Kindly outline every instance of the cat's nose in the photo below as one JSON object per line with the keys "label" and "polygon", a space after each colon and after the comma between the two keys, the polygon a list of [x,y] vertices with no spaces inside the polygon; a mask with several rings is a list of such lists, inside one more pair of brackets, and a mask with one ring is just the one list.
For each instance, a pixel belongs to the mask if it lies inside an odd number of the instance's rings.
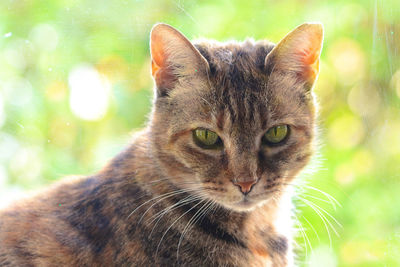
{"label": "cat's nose", "polygon": [[234,184],[235,185],[239,187],[242,193],[246,195],[250,192],[252,188],[257,182],[257,180],[249,180],[251,181],[237,182],[233,182]]}

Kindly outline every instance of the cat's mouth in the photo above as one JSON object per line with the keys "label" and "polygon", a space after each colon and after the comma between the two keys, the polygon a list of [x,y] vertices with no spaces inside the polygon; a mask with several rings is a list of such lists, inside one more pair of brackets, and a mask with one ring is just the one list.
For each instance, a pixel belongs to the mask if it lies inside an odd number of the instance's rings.
{"label": "cat's mouth", "polygon": [[230,196],[230,194],[223,194],[226,192],[222,192],[211,190],[209,190],[209,197],[218,203],[232,210],[241,211],[250,211],[265,204],[270,201],[273,197],[273,193],[277,190],[272,190],[269,192],[257,192],[259,193],[251,192],[248,194],[236,194],[236,196]]}

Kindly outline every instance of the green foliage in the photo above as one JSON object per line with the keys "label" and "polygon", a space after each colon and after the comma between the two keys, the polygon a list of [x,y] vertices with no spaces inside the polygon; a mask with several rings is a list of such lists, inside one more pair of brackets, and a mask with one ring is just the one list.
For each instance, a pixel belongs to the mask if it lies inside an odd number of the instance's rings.
{"label": "green foliage", "polygon": [[[320,108],[320,152],[312,169],[301,177],[311,185],[335,197],[341,205],[334,209],[330,203],[334,201],[322,193],[304,185],[303,200],[297,200],[301,215],[297,215],[308,237],[299,236],[298,242],[304,249],[308,245],[307,253],[300,253],[299,260],[307,266],[351,266],[400,266],[400,185],[399,181],[400,157],[400,112],[399,108],[400,86],[400,28],[400,2],[395,0],[386,1],[338,0],[333,1],[299,0],[268,1],[248,0],[204,0],[200,1],[112,0],[55,0],[49,1],[17,0],[2,0],[0,7],[0,201],[5,201],[28,190],[35,189],[66,175],[91,173],[99,169],[129,141],[129,132],[143,126],[150,109],[152,94],[148,46],[149,32],[153,24],[161,21],[173,25],[192,39],[199,37],[213,38],[222,41],[232,39],[242,40],[247,37],[264,38],[277,42],[294,27],[306,21],[321,21],[326,29],[320,76],[315,89]],[[330,227],[329,222],[323,223],[320,217],[326,217],[336,229],[338,236],[330,229],[330,239],[326,229]],[[329,212],[342,226],[323,211],[314,212],[312,202]]]}

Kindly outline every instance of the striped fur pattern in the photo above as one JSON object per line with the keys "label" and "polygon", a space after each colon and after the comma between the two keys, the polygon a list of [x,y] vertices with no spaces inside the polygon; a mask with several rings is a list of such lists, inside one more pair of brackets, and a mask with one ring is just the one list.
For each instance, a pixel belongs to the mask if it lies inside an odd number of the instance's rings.
{"label": "striped fur pattern", "polygon": [[[319,24],[303,24],[290,33],[277,45],[264,41],[253,41],[221,43],[210,41],[189,42],[181,33],[166,24],[158,24],[153,28],[151,41],[152,71],[156,86],[154,104],[149,125],[135,137],[132,143],[100,172],[90,177],[67,178],[31,198],[20,201],[0,212],[0,266],[289,266],[293,265],[290,184],[307,163],[312,153],[315,110],[311,89],[316,77],[323,30]],[[223,142],[223,149],[202,149],[193,142],[192,131],[200,126],[216,132]],[[270,128],[282,124],[290,125],[290,135],[282,145],[272,147],[261,144],[262,135]],[[253,177],[257,182],[248,194],[243,194],[232,182]]]}

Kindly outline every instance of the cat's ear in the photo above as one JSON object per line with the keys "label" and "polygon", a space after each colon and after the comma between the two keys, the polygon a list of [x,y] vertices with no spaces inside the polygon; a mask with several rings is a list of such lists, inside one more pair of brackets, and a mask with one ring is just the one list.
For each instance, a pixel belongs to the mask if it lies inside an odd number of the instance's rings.
{"label": "cat's ear", "polygon": [[174,28],[166,24],[156,24],[152,29],[151,33],[150,44],[152,63],[152,74],[156,84],[158,96],[164,96],[169,94],[169,91],[175,87],[176,83],[184,79],[205,76],[209,68],[208,62],[184,35]]}
{"label": "cat's ear", "polygon": [[306,84],[310,88],[311,88],[319,72],[319,59],[322,47],[323,39],[323,26],[319,23],[306,23],[297,27],[283,38],[273,49],[267,56],[265,60],[266,67],[270,72],[278,71],[282,73],[293,74]]}

